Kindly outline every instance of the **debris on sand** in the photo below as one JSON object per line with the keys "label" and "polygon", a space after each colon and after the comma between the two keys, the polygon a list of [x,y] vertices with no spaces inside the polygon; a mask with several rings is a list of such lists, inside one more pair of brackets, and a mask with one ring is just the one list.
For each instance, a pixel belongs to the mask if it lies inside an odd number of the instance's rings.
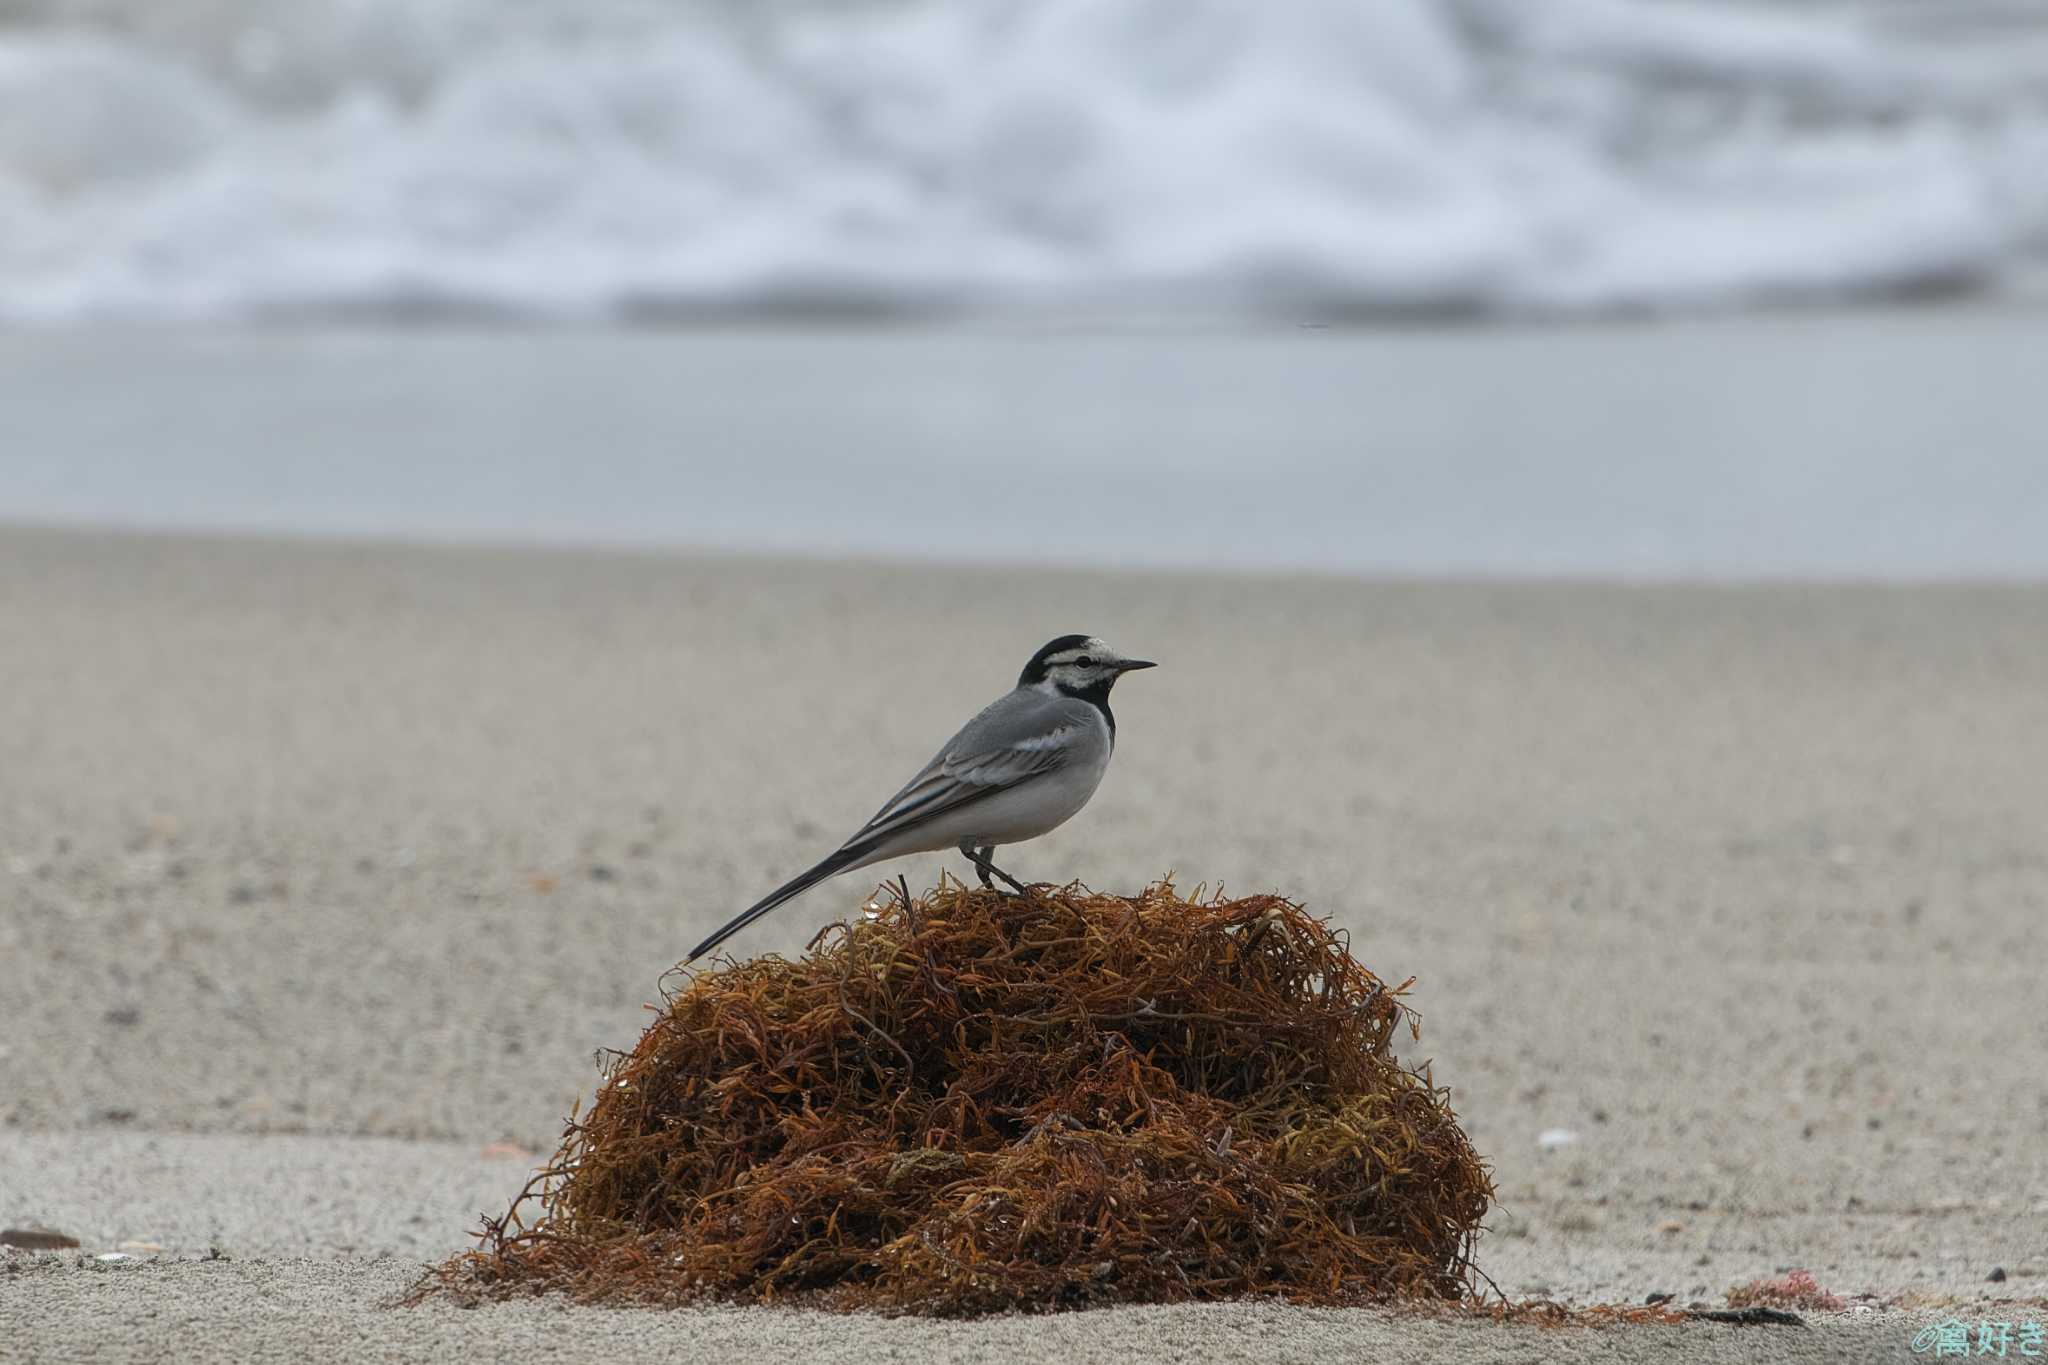
{"label": "debris on sand", "polygon": [[1130,898],[1044,885],[1014,896],[947,881],[914,902],[906,891],[822,932],[799,961],[768,957],[684,977],[632,1052],[606,1054],[597,1098],[503,1218],[486,1220],[478,1249],[431,1271],[414,1292],[476,1298],[559,1290],[586,1301],[673,1304],[709,1299],[947,1315],[1264,1296],[1314,1304],[1463,1299],[1474,1289],[1471,1246],[1493,1197],[1489,1177],[1438,1087],[1396,1061],[1392,1040],[1415,1021],[1402,996],[1349,956],[1346,936],[1281,896],[1184,898],[1165,880]]}
{"label": "debris on sand", "polygon": [[1844,1311],[1848,1305],[1844,1299],[1823,1289],[1809,1269],[1793,1269],[1774,1279],[1759,1279],[1729,1290],[1725,1298],[1731,1308],[1765,1307],[1830,1312]]}

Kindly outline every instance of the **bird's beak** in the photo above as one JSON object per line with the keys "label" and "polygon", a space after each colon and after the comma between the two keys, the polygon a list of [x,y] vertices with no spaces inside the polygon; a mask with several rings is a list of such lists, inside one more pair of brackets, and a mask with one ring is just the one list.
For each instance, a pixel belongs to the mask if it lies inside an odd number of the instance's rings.
{"label": "bird's beak", "polygon": [[1120,674],[1126,672],[1157,667],[1156,662],[1144,660],[1127,660],[1120,661],[1117,665],[1117,669]]}

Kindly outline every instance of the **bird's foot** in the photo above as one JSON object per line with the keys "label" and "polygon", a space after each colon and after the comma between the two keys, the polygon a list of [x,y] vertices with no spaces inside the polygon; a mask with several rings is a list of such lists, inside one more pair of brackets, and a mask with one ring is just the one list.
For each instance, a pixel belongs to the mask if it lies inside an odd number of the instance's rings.
{"label": "bird's foot", "polygon": [[1024,884],[991,863],[984,862],[983,866],[984,886],[988,886],[987,877],[990,874],[999,879],[1019,895],[1029,895],[1029,888]]}
{"label": "bird's foot", "polygon": [[1005,873],[998,870],[996,874],[1001,880],[1011,888],[1013,892],[1021,896],[1028,896],[1030,892],[1030,887]]}
{"label": "bird's foot", "polygon": [[993,846],[976,849],[968,845],[962,845],[961,851],[973,864],[983,888],[993,890],[992,878],[998,878],[1019,895],[1027,895],[1029,888],[992,863]]}

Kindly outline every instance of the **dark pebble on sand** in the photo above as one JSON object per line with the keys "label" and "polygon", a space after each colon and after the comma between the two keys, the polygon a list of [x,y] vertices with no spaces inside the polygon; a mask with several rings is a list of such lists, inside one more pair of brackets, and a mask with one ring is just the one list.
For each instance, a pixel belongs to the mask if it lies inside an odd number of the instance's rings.
{"label": "dark pebble on sand", "polygon": [[1987,1282],[1994,1283],[2002,1283],[2006,1281],[2007,1274],[2003,1267],[1994,1267],[1987,1278]]}
{"label": "dark pebble on sand", "polygon": [[1648,1294],[1644,1301],[1647,1306],[1656,1306],[1669,1302],[1675,1297],[1672,1293],[1659,1291]]}

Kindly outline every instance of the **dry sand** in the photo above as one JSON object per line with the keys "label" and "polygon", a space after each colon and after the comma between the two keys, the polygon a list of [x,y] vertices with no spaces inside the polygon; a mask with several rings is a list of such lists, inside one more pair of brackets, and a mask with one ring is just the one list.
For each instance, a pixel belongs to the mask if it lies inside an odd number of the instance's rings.
{"label": "dry sand", "polygon": [[[1953,1296],[1965,1316],[2048,1322],[2048,1307],[1980,1303],[2048,1295],[2048,1031],[2041,932],[2048,889],[2048,589],[1512,586],[1077,574],[3,532],[0,559],[0,1226],[46,1223],[80,1237],[81,1253],[0,1253],[0,1359],[592,1358],[1463,1360],[1911,1360],[1910,1337]],[[662,971],[703,931],[854,826],[1046,636],[1092,629],[1165,665],[1120,687],[1118,764],[1083,818],[1008,860],[1020,874],[1124,888],[1171,868],[1183,882],[1284,890],[1349,926],[1359,957],[1385,977],[1417,976],[1425,1046],[1502,1188],[1480,1263],[1509,1295],[1633,1302],[1654,1291],[1718,1303],[1729,1285],[1801,1266],[1839,1294],[1911,1295],[1921,1308],[1817,1319],[1805,1330],[1705,1326],[1570,1334],[1248,1305],[947,1325],[724,1309],[664,1314],[522,1306],[388,1310],[383,1303],[512,1193],[592,1074],[592,1050],[631,1042]],[[789,952],[866,890],[848,879],[786,907],[734,946]]]}

